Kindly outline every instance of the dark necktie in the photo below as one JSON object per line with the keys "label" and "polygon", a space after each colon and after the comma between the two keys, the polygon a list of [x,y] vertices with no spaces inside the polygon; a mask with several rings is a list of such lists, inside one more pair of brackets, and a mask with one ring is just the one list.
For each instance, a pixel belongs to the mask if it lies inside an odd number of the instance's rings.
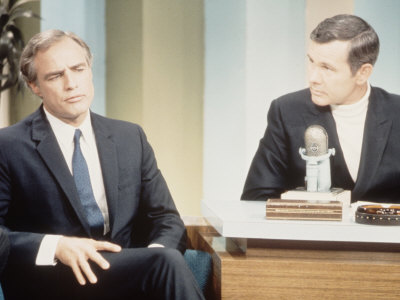
{"label": "dark necktie", "polygon": [[104,219],[100,209],[94,197],[87,164],[85,159],[81,151],[80,144],[81,131],[76,128],[74,136],[74,151],[72,161],[73,176],[81,202],[85,210],[88,222],[91,229],[91,232],[94,237],[100,237],[103,235],[104,225]]}

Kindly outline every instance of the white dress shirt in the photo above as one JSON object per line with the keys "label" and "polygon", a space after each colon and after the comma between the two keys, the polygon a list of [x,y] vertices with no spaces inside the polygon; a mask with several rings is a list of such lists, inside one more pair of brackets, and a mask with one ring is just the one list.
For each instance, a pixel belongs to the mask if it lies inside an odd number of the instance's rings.
{"label": "white dress shirt", "polygon": [[362,147],[364,129],[371,88],[368,82],[368,87],[365,95],[356,103],[348,105],[331,105],[332,114],[335,120],[339,140],[347,167],[354,182],[356,182],[360,162]]}
{"label": "white dress shirt", "polygon": [[[90,112],[79,127],[82,132],[81,140],[80,142],[81,150],[88,166],[90,178],[95,199],[103,215],[105,223],[104,226],[104,233],[106,233],[110,230],[108,209],[102,172],[95,138],[91,123]],[[72,175],[72,159],[74,148],[74,143],[73,139],[76,128],[60,120],[44,109],[48,120],[55,135],[69,169]],[[42,241],[39,250],[36,261],[36,265],[49,265],[54,264],[54,255],[58,241],[61,236],[57,235],[46,235]]]}

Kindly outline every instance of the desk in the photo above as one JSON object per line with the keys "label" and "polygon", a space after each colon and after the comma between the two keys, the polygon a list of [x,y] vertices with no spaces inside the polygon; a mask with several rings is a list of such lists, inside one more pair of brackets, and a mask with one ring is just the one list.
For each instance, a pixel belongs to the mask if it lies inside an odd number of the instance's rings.
{"label": "desk", "polygon": [[[276,232],[268,238],[258,238],[260,234],[268,234],[256,228],[270,225],[263,219],[259,225],[246,224],[245,209],[242,208],[239,222],[245,222],[236,228],[238,233],[249,228],[254,229],[253,236],[249,239],[234,233],[232,237],[222,236],[218,229],[227,232],[237,225],[222,224],[214,218],[209,219],[217,225],[200,228],[192,238],[197,248],[211,253],[213,260],[213,292],[209,299],[369,299],[400,299],[400,243],[396,242],[400,235],[400,227],[384,227],[397,233],[393,240],[388,237],[382,237],[378,243],[369,241],[365,234],[370,228],[373,233],[376,228],[368,225],[361,225],[363,234],[362,241],[350,242],[345,238],[338,238],[342,235],[333,235],[338,240],[308,240],[310,236],[306,235],[307,239],[279,239],[275,237]],[[361,228],[345,222],[337,226],[351,226],[356,232]],[[229,219],[229,209],[225,209],[225,220]],[[257,222],[254,218],[247,221]],[[256,218],[259,213],[253,212]]]}
{"label": "desk", "polygon": [[202,213],[209,223],[219,232],[221,236],[236,238],[271,239],[299,240],[349,242],[357,242],[390,243],[400,244],[400,226],[377,226],[358,224],[354,222],[354,213],[349,209],[344,209],[342,221],[299,221],[277,220],[267,220],[265,216],[266,212],[266,201],[236,201],[202,201]]}

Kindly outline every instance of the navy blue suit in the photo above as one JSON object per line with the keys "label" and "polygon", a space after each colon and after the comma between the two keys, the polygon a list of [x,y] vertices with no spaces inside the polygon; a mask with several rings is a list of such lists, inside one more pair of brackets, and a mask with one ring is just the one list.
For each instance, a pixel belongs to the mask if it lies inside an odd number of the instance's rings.
{"label": "navy blue suit", "polygon": [[332,186],[352,190],[352,201],[362,200],[369,201],[400,203],[400,96],[388,93],[382,89],[372,87],[366,119],[359,170],[356,183],[351,177],[346,165],[336,130],[336,125],[329,106],[319,107],[312,102],[309,88],[280,97],[272,102],[268,114],[268,125],[250,167],[241,198],[245,200],[264,200],[274,197],[279,197],[283,191],[304,185],[305,169],[305,161],[299,156],[299,148],[304,146],[304,133],[307,127],[315,124],[323,126],[327,131],[329,139],[329,148],[336,148],[336,155],[330,158],[332,179]]}
{"label": "navy blue suit", "polygon": [[[59,300],[60,288],[65,294],[76,289],[78,297],[82,297],[82,289],[78,287],[71,270],[59,263],[56,267],[35,267],[35,260],[44,234],[57,234],[80,237],[91,237],[89,227],[72,177],[56,139],[41,107],[36,112],[17,124],[0,130],[0,225],[9,231],[11,250],[3,281],[5,293],[18,294],[18,289],[24,287],[13,282],[18,278],[27,284],[31,281],[43,286],[47,285],[49,296]],[[112,287],[111,281],[118,279],[108,276],[119,272],[114,268],[120,263],[123,270],[126,263],[121,257],[132,255],[140,258],[139,253],[176,252],[181,256],[186,247],[186,231],[172,199],[165,181],[157,166],[153,151],[140,127],[134,124],[110,119],[91,113],[92,124],[95,135],[104,181],[110,220],[110,233],[106,239],[120,245],[124,250],[119,254],[105,253],[106,257],[110,260],[112,267],[109,271],[98,270],[100,287],[102,281]],[[36,279],[51,281],[55,276],[58,281],[64,280],[64,284],[56,283],[57,289]],[[163,244],[168,249],[152,249],[144,248],[153,243]],[[154,257],[142,258],[143,268],[150,268],[145,263],[147,259],[154,262]],[[136,274],[146,277],[140,268],[135,264]],[[108,289],[106,293],[103,289],[96,297],[105,295],[112,290]],[[125,292],[132,295],[133,291],[128,287]],[[110,278],[102,280],[103,273]],[[134,275],[121,272],[125,277]],[[116,282],[118,289],[124,291]],[[90,296],[91,289],[86,287]],[[118,297],[115,290],[113,296]],[[56,276],[54,269],[59,271]]]}

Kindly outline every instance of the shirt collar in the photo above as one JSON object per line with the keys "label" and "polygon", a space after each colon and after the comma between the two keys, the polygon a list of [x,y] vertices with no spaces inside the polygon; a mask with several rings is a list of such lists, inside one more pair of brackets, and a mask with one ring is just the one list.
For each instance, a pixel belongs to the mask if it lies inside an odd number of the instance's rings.
{"label": "shirt collar", "polygon": [[368,107],[369,97],[371,92],[371,88],[369,82],[368,82],[367,86],[367,90],[363,97],[358,101],[352,104],[346,105],[331,105],[332,112],[345,114],[356,114],[359,112],[363,111]]}
{"label": "shirt collar", "polygon": [[82,138],[88,142],[88,143],[95,138],[94,137],[91,122],[90,110],[81,125],[77,128],[66,123],[62,121],[53,115],[44,107],[43,107],[47,118],[56,137],[58,142],[63,145],[67,146],[73,143],[73,137],[76,129],[80,129],[82,133]]}

